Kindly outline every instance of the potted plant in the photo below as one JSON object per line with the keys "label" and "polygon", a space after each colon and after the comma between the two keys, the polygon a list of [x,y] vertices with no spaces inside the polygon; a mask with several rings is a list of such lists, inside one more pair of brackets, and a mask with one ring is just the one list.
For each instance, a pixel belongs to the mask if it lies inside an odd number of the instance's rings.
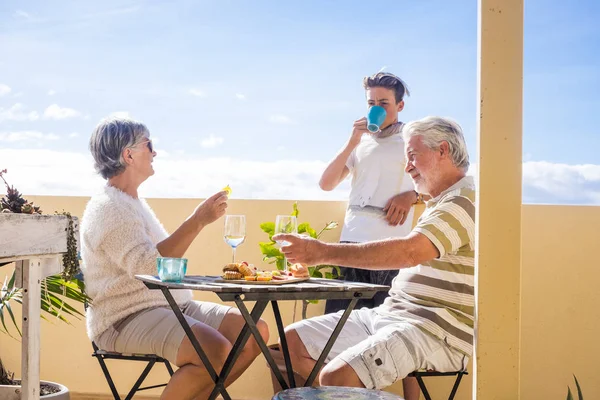
{"label": "potted plant", "polygon": [[[277,243],[271,239],[275,230],[275,222],[264,222],[259,226],[263,231],[268,234],[269,242],[259,242],[260,249],[263,256],[263,260],[271,264],[275,264],[278,270],[284,270],[284,262],[286,262],[283,254],[279,249]],[[309,277],[320,278],[326,278],[331,279],[334,277],[333,272],[335,270],[339,278],[341,274],[339,266],[327,265],[308,266]],[[298,224],[298,234],[303,235],[308,235],[317,240],[325,232],[337,228],[338,223],[334,221],[330,221],[318,232],[314,229],[306,222]],[[302,319],[306,318],[308,304],[319,302],[316,300],[302,300]],[[294,202],[291,215],[298,218],[299,212],[297,202]],[[296,307],[294,307],[294,312],[293,321],[295,321],[295,311]]]}
{"label": "potted plant", "polygon": [[[76,222],[68,212],[57,213],[68,217],[68,225],[66,231],[67,252],[63,257],[63,274],[46,277],[41,284],[41,302],[42,318],[47,319],[48,315],[69,324],[67,317],[84,317],[84,315],[73,306],[73,302],[82,304],[89,300],[85,294],[83,282],[75,277],[79,270],[79,258],[77,253]],[[23,294],[22,289],[16,285],[16,270],[13,270],[12,274],[6,277],[0,288],[0,332],[16,341],[22,334],[13,311],[13,304],[22,304]],[[2,169],[0,176],[7,189],[7,193],[0,201],[0,214],[42,214],[41,208],[24,199],[15,187],[8,184],[3,176],[7,171]],[[0,391],[0,399],[4,400],[8,396],[7,400],[20,399],[20,380],[14,379],[14,375],[5,369],[0,358],[0,389],[10,387],[10,390]],[[40,393],[42,398],[63,399],[69,399],[69,392],[65,386],[51,382],[41,382]],[[2,263],[1,267],[10,263]]]}
{"label": "potted plant", "polygon": [[[260,249],[263,256],[263,260],[271,264],[275,264],[278,270],[284,270],[284,264],[286,260],[278,247],[277,243],[272,240],[275,229],[275,222],[264,222],[259,226],[263,231],[268,234],[269,242],[259,242]],[[335,270],[339,278],[341,275],[339,266],[327,265],[308,266],[309,277],[333,279],[333,271]],[[338,224],[334,221],[330,221],[318,232],[314,229],[306,222],[298,224],[298,234],[308,235],[317,239],[325,232],[337,228]],[[275,361],[282,373],[287,381],[287,373],[283,356],[277,343],[268,346]],[[312,303],[318,303],[318,300],[302,300],[302,319],[306,319],[307,313],[308,305]],[[271,379],[274,393],[278,392],[282,389],[276,377],[271,370]],[[298,217],[300,212],[296,201],[293,205],[293,209],[290,215]],[[293,320],[295,323],[296,315],[296,301],[293,310]],[[302,379],[298,374],[294,373],[295,379],[298,383]]]}

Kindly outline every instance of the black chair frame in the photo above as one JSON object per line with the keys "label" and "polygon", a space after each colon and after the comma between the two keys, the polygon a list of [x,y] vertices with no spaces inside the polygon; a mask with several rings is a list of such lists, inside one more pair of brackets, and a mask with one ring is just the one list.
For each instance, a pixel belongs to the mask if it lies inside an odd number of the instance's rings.
{"label": "black chair frame", "polygon": [[455,396],[463,376],[468,375],[467,371],[444,372],[428,371],[414,371],[407,376],[416,378],[420,388],[423,395],[426,400],[432,400],[424,382],[423,377],[451,376],[456,375],[456,379],[450,394],[447,400],[453,400]]}
{"label": "black chair frame", "polygon": [[163,358],[153,354],[124,354],[100,350],[93,341],[92,344],[94,351],[92,354],[98,361],[110,388],[115,400],[122,400],[116,388],[105,361],[110,359],[147,362],[147,364],[143,371],[127,395],[124,400],[131,400],[136,392],[166,386],[167,383],[143,387],[141,386],[149,373],[156,363],[163,363],[171,377],[174,372],[169,361]]}

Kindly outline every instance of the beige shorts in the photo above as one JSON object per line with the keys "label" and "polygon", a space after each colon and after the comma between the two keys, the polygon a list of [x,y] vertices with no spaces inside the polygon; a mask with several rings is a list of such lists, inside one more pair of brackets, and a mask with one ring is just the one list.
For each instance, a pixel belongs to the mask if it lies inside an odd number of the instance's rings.
{"label": "beige shorts", "polygon": [[[351,366],[367,389],[382,389],[405,377],[411,372],[422,369],[431,369],[440,372],[458,371],[466,368],[468,357],[412,324],[400,318],[379,314],[373,309],[363,308],[352,312],[326,359],[327,363],[337,357]],[[335,313],[300,321],[288,327],[296,330],[311,357],[317,360],[331,335],[343,312]]]}
{"label": "beige shorts", "polygon": [[[134,313],[116,323],[101,334],[95,341],[96,345],[103,350],[134,354],[156,354],[174,363],[181,343],[185,336],[184,331],[171,308],[167,307],[154,307]],[[190,301],[182,310],[187,322],[191,326],[199,322],[209,326],[215,329],[219,328],[223,319],[231,307],[210,302]]]}

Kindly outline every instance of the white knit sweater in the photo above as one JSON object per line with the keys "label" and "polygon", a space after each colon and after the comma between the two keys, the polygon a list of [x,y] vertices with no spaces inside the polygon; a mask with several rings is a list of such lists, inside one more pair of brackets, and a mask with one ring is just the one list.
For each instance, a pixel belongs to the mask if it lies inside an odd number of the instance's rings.
{"label": "white knit sweater", "polygon": [[[87,293],[92,299],[92,304],[87,311],[87,335],[93,340],[115,323],[133,313],[146,308],[157,306],[169,306],[161,291],[147,289],[145,285],[134,277],[137,274],[157,275],[156,258],[161,257],[155,245],[169,235],[144,200],[134,198],[114,187],[106,186],[102,193],[92,197],[88,203],[84,212],[81,225],[81,253],[83,261],[82,266]],[[193,298],[190,290],[176,290],[172,292],[177,303],[183,306]]]}

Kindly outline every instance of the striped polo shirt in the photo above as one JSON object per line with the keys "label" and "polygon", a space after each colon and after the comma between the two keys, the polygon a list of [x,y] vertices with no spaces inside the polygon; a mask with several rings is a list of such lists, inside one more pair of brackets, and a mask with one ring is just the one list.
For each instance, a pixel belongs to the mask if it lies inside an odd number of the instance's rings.
{"label": "striped polo shirt", "polygon": [[473,350],[474,300],[475,193],[473,177],[465,177],[436,197],[428,201],[425,209],[413,230],[426,236],[438,249],[440,257],[410,268],[402,269],[392,283],[390,295],[380,308],[380,312],[402,317],[442,340],[452,347],[471,357]]}

